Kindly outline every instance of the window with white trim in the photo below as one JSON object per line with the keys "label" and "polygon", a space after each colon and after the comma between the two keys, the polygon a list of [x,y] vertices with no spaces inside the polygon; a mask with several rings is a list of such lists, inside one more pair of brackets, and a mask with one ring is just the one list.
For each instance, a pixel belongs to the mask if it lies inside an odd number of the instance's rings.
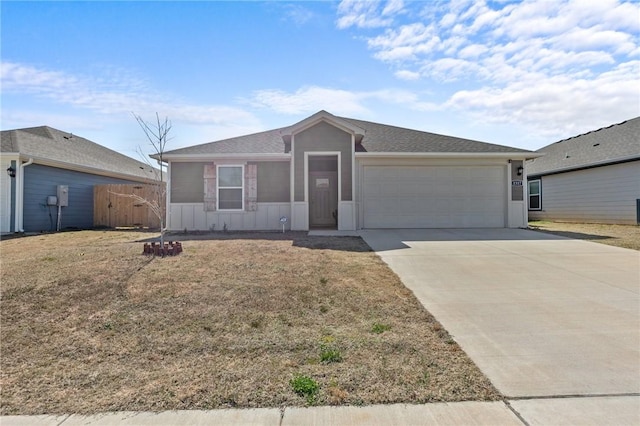
{"label": "window with white trim", "polygon": [[532,180],[528,182],[528,197],[529,201],[528,208],[530,210],[541,210],[541,180]]}
{"label": "window with white trim", "polygon": [[217,192],[218,210],[244,210],[244,165],[219,165],[217,168]]}

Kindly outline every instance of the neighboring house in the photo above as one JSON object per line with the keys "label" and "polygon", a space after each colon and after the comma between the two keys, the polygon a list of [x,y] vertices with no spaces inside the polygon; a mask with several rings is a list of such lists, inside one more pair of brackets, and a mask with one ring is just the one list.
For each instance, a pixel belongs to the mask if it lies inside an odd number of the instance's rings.
{"label": "neighboring house", "polygon": [[580,222],[628,224],[640,224],[640,116],[629,120],[554,143],[538,150],[545,155],[527,163],[529,219]]}
{"label": "neighboring house", "polygon": [[281,218],[286,218],[286,228],[296,230],[319,228],[346,230],[375,228],[526,227],[527,216],[523,178],[524,161],[541,155],[525,150],[335,116],[325,111],[321,111],[292,126],[165,152],[169,176],[168,225],[171,230],[282,230]]}
{"label": "neighboring house", "polygon": [[93,224],[93,186],[99,184],[151,183],[155,181],[155,170],[143,163],[111,150],[81,137],[45,126],[1,131],[0,216],[0,232],[35,232],[55,230],[57,223],[57,207],[48,202],[49,196],[58,196],[58,186],[68,187],[68,206],[61,208],[61,228],[91,228]]}

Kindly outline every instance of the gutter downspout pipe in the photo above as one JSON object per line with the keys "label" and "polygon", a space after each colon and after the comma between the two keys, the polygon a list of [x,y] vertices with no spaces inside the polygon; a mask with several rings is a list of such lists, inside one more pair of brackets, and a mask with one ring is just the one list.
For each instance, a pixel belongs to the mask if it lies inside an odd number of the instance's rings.
{"label": "gutter downspout pipe", "polygon": [[16,228],[16,232],[24,233],[23,224],[23,219],[24,185],[24,168],[32,164],[33,164],[33,158],[29,158],[29,159],[26,163],[22,163],[18,162],[19,166],[18,169],[19,169],[17,186],[16,209],[16,222],[15,226]]}

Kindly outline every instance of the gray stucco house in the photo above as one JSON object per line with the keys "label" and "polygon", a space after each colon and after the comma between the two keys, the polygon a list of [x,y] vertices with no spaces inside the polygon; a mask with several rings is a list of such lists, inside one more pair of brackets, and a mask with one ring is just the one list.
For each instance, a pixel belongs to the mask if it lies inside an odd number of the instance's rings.
{"label": "gray stucco house", "polygon": [[155,181],[156,170],[147,165],[81,137],[46,126],[1,131],[0,216],[0,229],[1,233],[20,232],[35,232],[55,230],[57,223],[57,206],[48,205],[48,197],[57,195],[58,186],[66,186],[68,190],[68,206],[61,208],[61,228],[91,228],[93,224],[93,186],[101,184],[151,183]]}
{"label": "gray stucco house", "polygon": [[530,151],[337,116],[321,111],[291,126],[175,150],[164,153],[164,159],[168,164],[168,227],[173,230],[221,230],[282,230],[281,218],[286,217],[286,228],[296,230],[319,228],[346,230],[374,228],[523,227],[527,226],[525,160],[541,155]]}
{"label": "gray stucco house", "polygon": [[533,220],[545,220],[594,223],[633,224],[640,224],[640,116],[626,121],[553,143],[538,150],[543,156],[528,162],[527,167],[529,218]]}

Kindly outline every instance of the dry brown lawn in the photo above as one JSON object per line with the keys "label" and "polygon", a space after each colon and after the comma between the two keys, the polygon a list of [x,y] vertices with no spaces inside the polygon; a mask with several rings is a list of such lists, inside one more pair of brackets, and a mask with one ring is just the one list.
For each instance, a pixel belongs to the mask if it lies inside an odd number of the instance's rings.
{"label": "dry brown lawn", "polygon": [[[174,258],[143,257],[141,240],[154,235],[137,232],[105,231],[81,231],[3,240],[1,244],[1,414],[80,413],[126,410],[204,409],[230,407],[276,407],[312,404],[359,404],[500,399],[499,394],[466,355],[382,261],[358,238],[307,237],[305,233],[219,234],[197,237],[183,236],[184,253]],[[319,392],[309,399],[295,394],[289,381],[297,374],[305,374],[319,383]]]}
{"label": "dry brown lawn", "polygon": [[640,226],[628,225],[597,224],[577,223],[552,222],[548,221],[532,221],[528,223],[530,229],[541,231],[571,238],[591,241],[614,246],[632,249],[636,250],[640,250]]}

